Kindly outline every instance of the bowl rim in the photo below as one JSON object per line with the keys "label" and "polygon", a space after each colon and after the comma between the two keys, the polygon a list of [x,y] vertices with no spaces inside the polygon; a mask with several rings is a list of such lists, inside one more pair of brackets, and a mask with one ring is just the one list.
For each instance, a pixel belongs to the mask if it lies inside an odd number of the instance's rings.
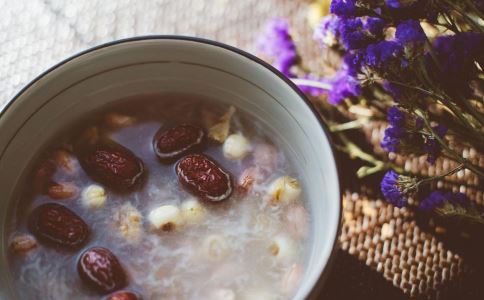
{"label": "bowl rim", "polygon": [[236,54],[241,55],[265,68],[285,82],[303,101],[315,117],[328,140],[331,152],[330,154],[335,163],[336,173],[338,179],[339,209],[338,223],[336,228],[336,232],[331,251],[326,264],[321,271],[319,278],[308,296],[311,299],[317,299],[324,285],[330,270],[334,264],[335,258],[338,248],[338,240],[342,225],[342,181],[340,169],[340,163],[337,158],[333,141],[329,130],[314,106],[305,94],[292,81],[273,66],[256,56],[238,48],[218,41],[197,37],[181,35],[141,35],[139,36],[118,39],[107,42],[85,49],[62,60],[42,72],[29,82],[8,101],[4,105],[0,106],[0,118],[7,114],[11,105],[37,82],[50,73],[71,61],[78,58],[95,51],[117,45],[134,42],[150,40],[173,40],[194,42],[218,47]]}

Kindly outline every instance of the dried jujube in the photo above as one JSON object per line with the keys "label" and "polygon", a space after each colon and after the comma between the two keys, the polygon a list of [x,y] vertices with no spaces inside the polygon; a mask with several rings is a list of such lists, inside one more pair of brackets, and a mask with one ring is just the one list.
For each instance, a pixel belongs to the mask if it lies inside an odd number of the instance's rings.
{"label": "dried jujube", "polygon": [[153,142],[153,147],[156,154],[161,161],[169,161],[178,158],[192,150],[201,144],[205,136],[204,130],[196,126],[187,124],[183,124],[167,129],[162,127],[155,136]]}
{"label": "dried jujube", "polygon": [[36,240],[32,235],[28,234],[17,234],[17,235],[13,237],[10,243],[10,248],[13,253],[20,254],[26,253],[36,248],[38,245]]}
{"label": "dried jujube", "polygon": [[29,230],[41,241],[57,247],[75,249],[81,248],[87,240],[89,233],[89,229],[87,225],[79,216],[69,209],[62,205],[54,203],[48,203],[40,206],[35,209],[30,216],[29,221]]}
{"label": "dried jujube", "polygon": [[93,247],[82,253],[78,261],[77,267],[80,278],[88,285],[102,293],[109,293],[124,287],[127,285],[127,276],[120,262],[112,252],[106,248],[100,247]]}
{"label": "dried jujube", "polygon": [[131,189],[139,183],[143,177],[144,167],[143,162],[128,149],[112,141],[103,141],[90,146],[82,147],[77,151],[81,165],[88,175],[97,181],[107,186],[117,190],[127,190]]}
{"label": "dried jujube", "polygon": [[226,199],[232,194],[232,179],[231,175],[210,158],[207,156],[200,154],[191,154],[182,158],[176,165],[176,171],[180,182],[191,192],[200,198],[216,202]]}

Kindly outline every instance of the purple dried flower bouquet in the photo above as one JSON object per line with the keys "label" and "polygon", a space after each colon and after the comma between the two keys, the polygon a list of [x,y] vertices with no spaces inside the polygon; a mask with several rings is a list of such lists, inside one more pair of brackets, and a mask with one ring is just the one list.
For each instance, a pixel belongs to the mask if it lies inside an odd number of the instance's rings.
{"label": "purple dried flower bouquet", "polygon": [[[473,173],[478,177],[478,187],[484,179],[484,168],[456,151],[450,144],[450,140],[474,149],[479,153],[484,153],[484,1],[424,0],[331,0],[330,14],[322,18],[313,36],[324,48],[338,54],[341,59],[338,69],[330,76],[308,72],[303,66],[287,22],[277,19],[269,22],[257,41],[257,49],[262,56],[270,59],[275,67],[292,80],[308,95],[324,99],[333,107],[325,110],[347,111],[353,108],[363,108],[377,113],[358,115],[344,119],[333,113],[323,115],[339,144],[337,148],[343,152],[366,163],[357,170],[358,177],[386,172],[381,182],[381,192],[390,203],[398,207],[412,206],[420,211],[455,217],[484,224],[484,219],[475,206],[471,205],[464,194],[437,189],[435,184],[462,170]],[[372,153],[365,152],[356,139],[352,139],[350,131],[360,128],[366,122],[381,118],[389,123],[380,144],[382,149],[390,154],[386,159],[379,159]],[[444,174],[426,177],[406,173],[391,160],[397,155],[408,157],[425,156],[427,167],[431,166],[441,157],[455,162],[458,166]]]}

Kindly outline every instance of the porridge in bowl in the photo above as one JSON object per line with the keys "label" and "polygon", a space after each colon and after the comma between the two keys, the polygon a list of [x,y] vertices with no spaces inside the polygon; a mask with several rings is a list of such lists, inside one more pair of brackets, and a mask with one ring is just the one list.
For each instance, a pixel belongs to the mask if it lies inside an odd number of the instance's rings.
{"label": "porridge in bowl", "polygon": [[33,165],[28,187],[16,209],[10,228],[10,262],[11,276],[21,299],[290,299],[296,291],[305,270],[305,258],[310,226],[303,185],[289,158],[289,152],[274,130],[244,112],[198,96],[167,95],[145,95],[122,100],[98,111],[74,125],[56,138]]}

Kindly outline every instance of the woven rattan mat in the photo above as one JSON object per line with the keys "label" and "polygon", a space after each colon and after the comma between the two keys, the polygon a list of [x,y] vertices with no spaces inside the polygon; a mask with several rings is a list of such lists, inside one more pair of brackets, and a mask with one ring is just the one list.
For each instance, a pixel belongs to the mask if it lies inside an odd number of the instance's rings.
{"label": "woven rattan mat", "polygon": [[[309,1],[301,0],[172,0],[145,1],[127,0],[108,1],[20,0],[14,1],[0,0],[0,105],[6,102],[30,80],[55,63],[79,51],[104,42],[137,35],[156,34],[178,34],[198,36],[218,40],[252,52],[255,37],[269,17],[285,17],[293,27],[293,34],[306,64],[310,69],[320,65],[323,55],[311,37],[311,30],[307,24]],[[473,279],[478,277],[479,261],[470,249],[475,249],[476,243],[464,236],[453,237],[445,225],[437,222],[429,225],[428,220],[408,210],[395,208],[387,204],[379,198],[377,181],[367,183],[350,180],[353,184],[348,184],[343,196],[343,224],[340,239],[340,250],[325,293],[327,299],[344,299],[356,297],[363,299],[395,299],[403,295],[427,298],[453,299],[457,295],[462,299],[478,297],[481,293]],[[467,193],[480,204],[484,203],[481,182],[472,175],[462,171],[454,175],[452,187]],[[397,157],[398,162],[408,170],[430,175],[440,173],[453,167],[448,161],[438,161],[435,167],[429,168],[421,158],[406,160]],[[372,123],[365,127],[366,141],[379,155],[384,155],[377,145],[386,125],[382,123]],[[469,149],[461,149],[466,156],[484,165],[484,157]],[[350,165],[343,164],[344,177],[354,178],[354,168]],[[471,183],[474,187],[467,186],[463,183]]]}

